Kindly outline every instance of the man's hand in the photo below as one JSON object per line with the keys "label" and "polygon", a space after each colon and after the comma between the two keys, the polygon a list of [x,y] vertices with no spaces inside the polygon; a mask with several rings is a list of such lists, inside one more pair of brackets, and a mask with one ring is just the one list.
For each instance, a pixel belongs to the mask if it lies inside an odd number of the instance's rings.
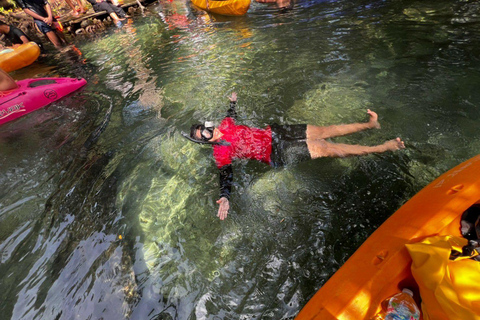
{"label": "man's hand", "polygon": [[232,92],[231,96],[229,98],[231,102],[236,102],[237,100],[237,96],[236,92]]}
{"label": "man's hand", "polygon": [[229,201],[227,198],[223,197],[216,201],[217,204],[219,204],[219,208],[217,216],[221,219],[219,220],[223,220],[227,217],[229,208]]}

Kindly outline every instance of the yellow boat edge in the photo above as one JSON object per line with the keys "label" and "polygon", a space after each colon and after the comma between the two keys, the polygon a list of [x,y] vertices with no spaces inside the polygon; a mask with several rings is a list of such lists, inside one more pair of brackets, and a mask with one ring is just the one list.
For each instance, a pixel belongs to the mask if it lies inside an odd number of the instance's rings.
{"label": "yellow boat edge", "polygon": [[207,0],[191,0],[191,3],[198,8],[205,11],[212,13],[228,16],[242,16],[246,14],[250,6],[251,0],[220,0],[222,1],[209,0],[209,7],[207,10]]}
{"label": "yellow boat edge", "polygon": [[381,301],[396,293],[403,287],[413,287],[418,298],[418,290],[410,272],[411,259],[404,244],[418,241],[428,236],[449,234],[460,235],[460,218],[462,213],[472,205],[480,201],[480,154],[453,168],[440,176],[417,193],[380,226],[308,302],[294,320],[328,320],[332,319],[347,320],[371,319],[380,309]]}
{"label": "yellow boat edge", "polygon": [[15,48],[13,52],[5,53],[0,55],[0,68],[7,72],[11,72],[22,68],[27,66],[31,64],[39,57],[40,53],[40,49],[38,45],[34,42],[30,42],[20,45],[19,47]]}

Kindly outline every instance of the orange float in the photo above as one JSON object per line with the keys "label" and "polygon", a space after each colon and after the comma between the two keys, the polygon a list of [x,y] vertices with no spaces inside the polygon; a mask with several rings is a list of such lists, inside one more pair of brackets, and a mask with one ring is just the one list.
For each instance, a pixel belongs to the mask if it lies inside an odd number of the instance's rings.
{"label": "orange float", "polygon": [[368,320],[380,310],[382,301],[390,297],[405,287],[414,288],[416,298],[419,296],[418,289],[411,272],[411,258],[404,244],[415,242],[433,235],[449,235],[460,236],[460,222],[462,213],[474,204],[480,202],[480,154],[445,173],[424,188],[407,202],[378,228],[365,242],[310,300],[294,320],[364,320]]}
{"label": "orange float", "polygon": [[0,68],[7,72],[18,70],[31,64],[37,59],[40,54],[40,49],[38,45],[34,42],[29,42],[21,45],[16,48],[11,52],[0,54]]}
{"label": "orange float", "polygon": [[[250,6],[251,0],[192,0],[192,3],[199,8],[208,12],[224,15],[231,16],[240,16],[246,14]],[[208,2],[208,8],[206,7]]]}

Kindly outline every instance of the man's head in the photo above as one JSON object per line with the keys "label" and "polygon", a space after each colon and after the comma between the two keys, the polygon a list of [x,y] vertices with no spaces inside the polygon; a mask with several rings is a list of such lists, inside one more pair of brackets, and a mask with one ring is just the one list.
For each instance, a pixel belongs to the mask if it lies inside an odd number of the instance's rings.
{"label": "man's head", "polygon": [[205,124],[198,124],[192,125],[190,130],[190,134],[183,132],[180,133],[187,139],[193,142],[201,144],[220,145],[228,146],[230,143],[221,139],[222,133],[217,129],[215,127],[212,122],[205,122]]}
{"label": "man's head", "polygon": [[209,141],[213,138],[214,132],[214,127],[212,126],[208,126],[208,127],[202,124],[196,124],[191,126],[190,135],[191,138],[196,141],[205,143],[206,142],[211,142]]}

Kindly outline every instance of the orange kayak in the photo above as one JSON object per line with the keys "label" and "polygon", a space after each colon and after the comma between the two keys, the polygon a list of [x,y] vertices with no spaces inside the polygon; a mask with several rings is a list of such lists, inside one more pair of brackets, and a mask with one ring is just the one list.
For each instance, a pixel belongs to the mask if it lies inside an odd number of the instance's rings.
{"label": "orange kayak", "polygon": [[295,319],[300,320],[328,320],[332,319],[347,320],[368,320],[380,311],[382,301],[399,292],[404,287],[416,289],[415,296],[419,297],[418,288],[411,274],[411,258],[404,244],[415,242],[432,235],[449,235],[460,236],[460,222],[462,213],[475,203],[480,203],[480,154],[445,173],[424,188],[407,202],[378,228],[365,242],[310,300]]}
{"label": "orange kayak", "polygon": [[206,11],[218,14],[230,16],[240,16],[246,14],[249,8],[251,0],[208,0],[208,10],[207,7],[207,0],[192,0],[192,3],[199,8]]}
{"label": "orange kayak", "polygon": [[0,54],[0,68],[7,72],[18,70],[31,64],[37,59],[40,54],[40,49],[38,45],[34,42],[28,42],[30,43],[23,44],[16,48],[11,52],[4,53]]}

